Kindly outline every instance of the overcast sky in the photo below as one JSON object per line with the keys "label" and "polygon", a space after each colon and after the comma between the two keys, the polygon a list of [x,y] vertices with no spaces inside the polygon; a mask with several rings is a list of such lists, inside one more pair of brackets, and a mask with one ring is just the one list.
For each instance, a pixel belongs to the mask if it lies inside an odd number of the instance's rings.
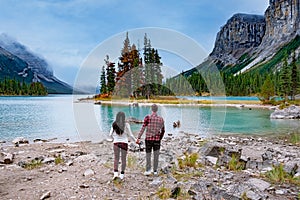
{"label": "overcast sky", "polygon": [[[184,0],[180,1],[168,0],[128,1],[114,0],[0,0],[0,33],[5,33],[14,38],[26,46],[31,50],[43,56],[49,63],[52,67],[55,75],[62,80],[72,85],[79,68],[91,51],[104,41],[118,34],[128,31],[130,36],[130,30],[147,27],[167,28],[181,33],[189,37],[198,43],[206,50],[207,54],[212,51],[216,35],[220,29],[233,14],[240,13],[258,14],[263,15],[268,5],[269,0]],[[169,59],[162,57],[163,64],[172,65],[183,65],[171,57]],[[183,71],[192,66],[181,66]],[[138,41],[130,41],[134,44]]]}

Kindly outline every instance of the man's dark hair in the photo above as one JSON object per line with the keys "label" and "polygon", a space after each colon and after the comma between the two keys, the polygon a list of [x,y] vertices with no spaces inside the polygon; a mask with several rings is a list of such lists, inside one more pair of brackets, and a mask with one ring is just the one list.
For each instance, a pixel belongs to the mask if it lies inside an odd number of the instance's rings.
{"label": "man's dark hair", "polygon": [[157,112],[158,110],[158,106],[155,104],[154,103],[151,107],[151,108],[153,112]]}

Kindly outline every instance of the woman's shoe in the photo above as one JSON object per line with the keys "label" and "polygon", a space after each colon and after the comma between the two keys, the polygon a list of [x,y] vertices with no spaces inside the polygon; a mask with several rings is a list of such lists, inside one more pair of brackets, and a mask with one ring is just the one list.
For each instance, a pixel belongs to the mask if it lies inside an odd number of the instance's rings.
{"label": "woman's shoe", "polygon": [[149,171],[145,171],[144,174],[146,176],[150,176],[152,173],[150,170]]}
{"label": "woman's shoe", "polygon": [[113,180],[117,180],[115,179],[119,178],[118,173],[119,172],[114,172]]}

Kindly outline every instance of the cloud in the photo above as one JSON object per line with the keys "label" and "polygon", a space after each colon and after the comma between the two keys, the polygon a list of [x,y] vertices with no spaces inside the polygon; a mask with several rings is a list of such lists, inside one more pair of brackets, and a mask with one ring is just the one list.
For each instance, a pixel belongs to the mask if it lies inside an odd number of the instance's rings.
{"label": "cloud", "polygon": [[70,68],[79,67],[84,60],[94,48],[102,42],[116,34],[137,28],[150,27],[158,27],[172,29],[180,32],[192,38],[202,45],[208,52],[212,50],[216,35],[220,28],[234,13],[241,12],[263,14],[268,4],[268,1],[256,0],[251,1],[247,0],[202,0],[178,1],[176,2],[169,0],[162,1],[158,0],[140,1],[100,0],[32,0],[20,1],[2,0],[0,10],[0,31],[17,38],[17,40],[29,47],[31,50],[43,55],[53,66],[54,73],[59,68]]}

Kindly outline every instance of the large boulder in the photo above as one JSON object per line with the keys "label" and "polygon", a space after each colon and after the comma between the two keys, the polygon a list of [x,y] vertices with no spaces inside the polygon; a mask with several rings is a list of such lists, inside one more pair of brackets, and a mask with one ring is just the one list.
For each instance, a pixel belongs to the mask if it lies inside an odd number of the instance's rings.
{"label": "large boulder", "polygon": [[18,137],[16,138],[11,142],[14,144],[16,145],[14,146],[19,146],[19,144],[29,144],[29,141],[26,139],[22,137]]}
{"label": "large boulder", "polygon": [[273,119],[300,119],[300,107],[298,106],[293,105],[289,107],[281,110],[280,109],[276,109],[272,114],[271,112],[270,118]]}

